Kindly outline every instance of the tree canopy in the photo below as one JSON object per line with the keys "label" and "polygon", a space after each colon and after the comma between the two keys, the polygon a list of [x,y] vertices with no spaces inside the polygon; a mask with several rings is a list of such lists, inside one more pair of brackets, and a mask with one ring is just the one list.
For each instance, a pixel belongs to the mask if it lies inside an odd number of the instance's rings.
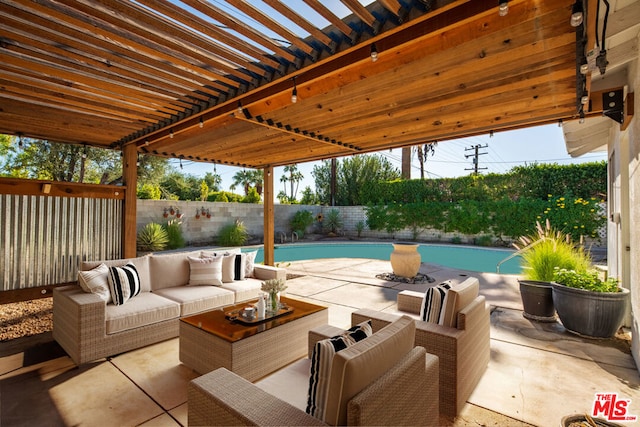
{"label": "tree canopy", "polygon": [[[336,205],[347,206],[361,204],[363,188],[377,182],[395,180],[400,178],[400,171],[395,167],[383,155],[358,155],[341,160],[336,160],[336,188],[335,201]],[[322,204],[331,204],[331,161],[323,161],[320,165],[314,166],[312,173],[314,177],[318,201]]]}

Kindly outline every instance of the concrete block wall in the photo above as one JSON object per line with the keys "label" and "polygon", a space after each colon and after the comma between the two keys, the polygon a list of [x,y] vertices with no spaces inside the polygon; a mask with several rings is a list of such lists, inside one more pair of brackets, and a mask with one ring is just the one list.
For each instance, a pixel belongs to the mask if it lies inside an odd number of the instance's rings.
{"label": "concrete block wall", "polygon": [[[183,234],[188,244],[213,244],[221,228],[238,220],[244,223],[254,243],[263,243],[264,213],[262,204],[211,202],[196,202],[153,200],[137,200],[137,225],[138,229],[150,222],[162,223],[177,217],[174,215],[163,216],[164,210],[172,207],[183,214],[182,221]],[[391,234],[384,231],[371,231],[366,225],[366,210],[364,206],[349,206],[287,205],[275,204],[274,209],[274,229],[276,242],[292,242],[292,230],[289,222],[298,210],[309,210],[315,219],[320,213],[326,218],[330,211],[334,209],[338,210],[343,226],[339,233],[341,237],[357,237],[357,225],[361,220],[364,226],[360,238],[407,240],[413,240],[412,230],[402,230]],[[476,235],[463,235],[459,233],[446,233],[439,230],[423,230],[418,237],[422,241],[472,243]],[[307,234],[323,234],[322,223],[315,222],[306,230]],[[203,209],[211,214],[211,218],[202,215]],[[196,210],[201,214],[200,218],[196,219]]]}

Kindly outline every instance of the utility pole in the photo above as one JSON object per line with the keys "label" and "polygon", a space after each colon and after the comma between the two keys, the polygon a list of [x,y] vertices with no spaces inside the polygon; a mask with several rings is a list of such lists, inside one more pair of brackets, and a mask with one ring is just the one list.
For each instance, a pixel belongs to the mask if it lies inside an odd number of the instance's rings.
{"label": "utility pole", "polygon": [[479,168],[479,156],[482,155],[489,154],[485,152],[480,153],[478,149],[487,148],[489,145],[482,145],[477,144],[464,150],[467,151],[473,150],[474,154],[465,155],[465,158],[473,157],[473,162],[474,168],[465,168],[465,170],[474,170],[473,175],[478,175],[478,170],[486,170],[488,167]]}

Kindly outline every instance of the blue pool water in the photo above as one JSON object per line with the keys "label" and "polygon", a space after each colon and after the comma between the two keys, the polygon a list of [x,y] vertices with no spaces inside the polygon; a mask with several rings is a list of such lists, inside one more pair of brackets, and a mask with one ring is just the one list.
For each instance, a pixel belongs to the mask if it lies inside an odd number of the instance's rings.
{"label": "blue pool water", "polygon": [[[296,244],[276,245],[274,252],[275,262],[333,258],[359,258],[389,260],[393,247],[391,243],[315,243],[311,244]],[[452,268],[482,272],[496,272],[496,265],[512,254],[513,250],[464,246],[429,244],[421,244],[418,249],[424,262],[436,264]],[[500,273],[509,274],[521,274],[520,257],[515,257],[500,265]],[[255,262],[263,262],[263,251],[260,247]]]}

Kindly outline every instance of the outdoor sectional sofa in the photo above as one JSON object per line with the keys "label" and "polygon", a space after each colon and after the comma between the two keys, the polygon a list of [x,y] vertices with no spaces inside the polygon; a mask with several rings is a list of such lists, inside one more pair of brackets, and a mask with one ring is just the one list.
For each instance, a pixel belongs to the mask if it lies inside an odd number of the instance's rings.
{"label": "outdoor sectional sofa", "polygon": [[83,262],[79,268],[81,272],[95,271],[103,264],[109,267],[122,267],[131,262],[138,272],[140,292],[120,305],[109,303],[97,293],[87,292],[77,285],[56,288],[53,293],[53,337],[62,347],[76,364],[82,364],[179,336],[179,318],[200,312],[220,308],[257,297],[263,280],[279,278],[286,280],[286,269],[249,263],[245,267],[246,278],[237,281],[237,265],[236,276],[215,286],[193,285],[196,281],[192,275],[193,259],[209,256],[222,256],[226,253],[240,254],[239,248],[231,250],[183,252],[159,255],[154,254],[135,258],[104,261]]}

